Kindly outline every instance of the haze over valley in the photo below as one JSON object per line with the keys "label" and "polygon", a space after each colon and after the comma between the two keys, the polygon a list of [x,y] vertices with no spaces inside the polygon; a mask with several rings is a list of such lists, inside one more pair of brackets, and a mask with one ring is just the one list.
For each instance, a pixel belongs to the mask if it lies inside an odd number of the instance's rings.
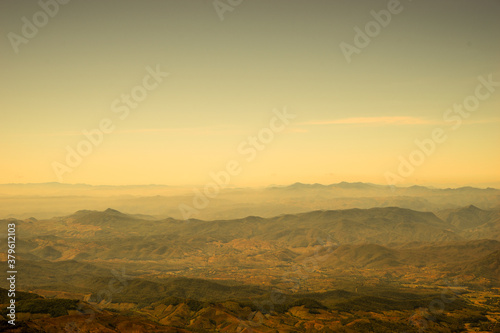
{"label": "haze over valley", "polygon": [[[225,218],[210,220],[194,218],[184,219],[131,212],[133,202],[154,206],[153,196],[131,196],[127,213],[111,208],[100,210],[79,210],[70,214],[46,218],[9,218],[2,220],[2,229],[15,222],[17,230],[18,285],[27,293],[19,303],[21,326],[30,329],[70,330],[73,326],[86,331],[126,331],[134,326],[141,331],[174,332],[227,331],[284,332],[360,332],[427,331],[450,332],[461,328],[493,330],[500,317],[500,214],[498,190],[473,188],[443,189],[421,187],[395,188],[373,184],[344,182],[330,185],[296,183],[290,186],[255,189],[229,189],[221,198],[232,198],[231,204],[216,204],[215,212]],[[56,184],[0,185],[20,191],[40,191],[48,202],[59,200],[59,209],[66,209],[63,203],[82,198],[78,192],[100,204],[121,200],[134,191],[155,191],[163,202],[171,202],[172,207],[189,196],[172,196],[172,188],[159,186],[129,187],[99,187]],[[245,215],[249,211],[261,211],[263,215]],[[3,199],[27,200],[22,195]],[[482,208],[472,204],[457,206],[463,202],[474,202]],[[114,192],[110,198],[102,196],[108,191]],[[443,311],[435,311],[436,304],[442,305]],[[317,207],[332,207],[327,209],[307,210]],[[59,190],[65,198],[55,196]],[[288,212],[273,216],[276,211]]]}

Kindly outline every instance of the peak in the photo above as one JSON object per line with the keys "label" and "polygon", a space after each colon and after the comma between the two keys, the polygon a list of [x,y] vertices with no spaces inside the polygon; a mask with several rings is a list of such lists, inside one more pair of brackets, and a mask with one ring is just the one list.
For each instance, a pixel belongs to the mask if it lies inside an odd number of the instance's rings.
{"label": "peak", "polygon": [[456,212],[464,214],[477,214],[483,212],[483,210],[471,204],[472,205],[462,207],[457,209]]}
{"label": "peak", "polygon": [[472,205],[470,205],[467,207],[466,208],[467,210],[480,211],[481,211],[481,209],[471,204]]}
{"label": "peak", "polygon": [[369,183],[357,182],[350,182],[342,181],[342,182],[335,184],[330,185],[332,186],[341,188],[356,189],[363,189],[370,188],[374,187],[374,184]]}
{"label": "peak", "polygon": [[116,210],[111,208],[107,208],[104,212],[104,213],[117,214],[124,214]]}
{"label": "peak", "polygon": [[407,188],[412,189],[427,189],[429,188],[424,186],[418,185],[414,185]]}
{"label": "peak", "polygon": [[104,214],[109,215],[127,215],[111,208],[109,208],[103,211],[89,210],[81,210],[77,211],[74,215],[77,216],[94,215],[100,215]]}

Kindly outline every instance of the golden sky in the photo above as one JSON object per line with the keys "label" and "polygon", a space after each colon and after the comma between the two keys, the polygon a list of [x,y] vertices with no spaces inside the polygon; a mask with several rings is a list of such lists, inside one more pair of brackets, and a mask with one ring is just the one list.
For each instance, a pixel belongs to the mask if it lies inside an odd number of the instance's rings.
{"label": "golden sky", "polygon": [[[46,10],[36,1],[0,1],[1,42],[0,155],[0,183],[54,182],[100,184],[203,184],[210,180],[210,173],[225,170],[229,161],[236,161],[242,170],[230,178],[233,186],[260,186],[274,184],[353,181],[386,183],[387,172],[397,176],[400,184],[442,184],[496,186],[500,183],[500,111],[500,1],[304,1],[220,0],[216,9],[212,1],[68,1],[45,0]],[[409,175],[400,174],[401,158],[407,160],[418,147],[414,140],[427,143],[440,128],[443,136],[429,154],[413,153],[415,160],[424,157]],[[78,151],[92,150],[72,167],[67,162],[68,149]],[[109,132],[94,135],[95,145],[82,133],[102,127]],[[348,45],[358,51],[347,56],[341,45]],[[356,35],[369,29],[369,42]],[[453,111],[455,104],[474,111]],[[293,118],[279,119],[285,109]],[[383,13],[391,14],[382,27]],[[126,104],[126,95],[137,97]]]}

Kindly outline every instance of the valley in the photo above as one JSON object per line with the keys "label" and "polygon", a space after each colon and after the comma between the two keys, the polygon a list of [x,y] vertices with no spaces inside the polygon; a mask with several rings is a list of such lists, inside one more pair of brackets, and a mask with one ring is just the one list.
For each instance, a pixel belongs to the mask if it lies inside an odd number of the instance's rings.
{"label": "valley", "polygon": [[18,319],[23,327],[14,329],[5,327],[6,332],[34,332],[41,327],[53,327],[53,331],[80,332],[328,332],[500,332],[500,210],[467,205],[459,208],[447,208],[434,212],[395,207],[360,209],[321,210],[270,217],[247,216],[243,218],[214,220],[182,220],[124,213],[111,208],[100,211],[82,210],[69,215],[44,219],[3,219],[2,225],[15,222],[18,234],[18,286],[26,300],[19,300]]}

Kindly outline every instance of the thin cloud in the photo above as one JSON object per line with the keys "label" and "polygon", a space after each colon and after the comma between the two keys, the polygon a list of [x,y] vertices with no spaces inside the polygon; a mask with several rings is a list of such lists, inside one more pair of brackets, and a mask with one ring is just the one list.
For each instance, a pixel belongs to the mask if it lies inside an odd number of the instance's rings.
{"label": "thin cloud", "polygon": [[311,121],[303,123],[303,125],[334,125],[347,124],[362,125],[366,124],[377,125],[419,125],[434,124],[437,122],[430,121],[422,118],[412,117],[403,117],[399,116],[397,117],[359,117],[347,118],[331,120]]}
{"label": "thin cloud", "polygon": [[500,122],[500,118],[489,118],[485,119],[471,119],[463,120],[464,124],[485,124],[496,123]]}

